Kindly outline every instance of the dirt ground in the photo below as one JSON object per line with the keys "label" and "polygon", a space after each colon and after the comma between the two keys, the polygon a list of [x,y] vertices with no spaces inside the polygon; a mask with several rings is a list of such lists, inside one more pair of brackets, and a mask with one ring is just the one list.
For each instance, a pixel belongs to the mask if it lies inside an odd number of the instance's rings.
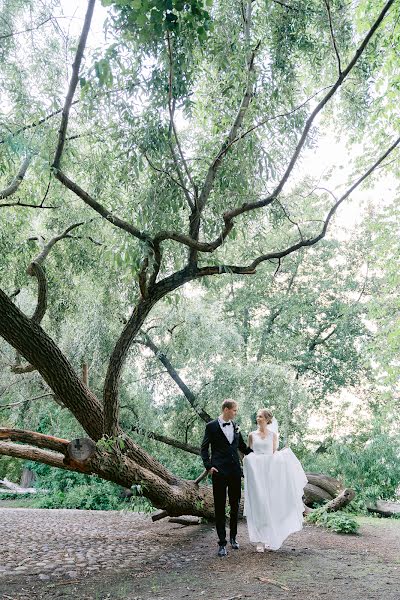
{"label": "dirt ground", "polygon": [[[356,535],[339,535],[311,525],[305,525],[304,530],[291,536],[279,551],[258,554],[248,542],[245,523],[240,524],[238,539],[242,545],[239,551],[230,551],[227,558],[218,558],[215,532],[210,524],[186,527],[162,521],[153,524],[148,517],[135,520],[135,537],[128,540],[120,535],[111,540],[104,540],[104,544],[116,544],[116,551],[132,558],[95,572],[81,572],[73,579],[65,576],[51,577],[43,581],[36,575],[27,573],[0,578],[0,599],[5,600],[63,599],[98,600],[114,599],[139,600],[182,600],[186,599],[229,600],[251,599],[260,600],[333,600],[339,598],[350,600],[400,600],[400,520],[360,517],[360,532]],[[99,518],[92,511],[90,519]]]}

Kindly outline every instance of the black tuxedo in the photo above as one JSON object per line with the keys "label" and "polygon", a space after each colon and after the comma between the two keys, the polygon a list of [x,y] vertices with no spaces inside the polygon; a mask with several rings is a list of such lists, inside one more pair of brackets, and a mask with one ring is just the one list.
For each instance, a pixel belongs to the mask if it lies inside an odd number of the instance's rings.
{"label": "black tuxedo", "polygon": [[[226,545],[225,513],[226,497],[227,489],[230,503],[230,538],[236,538],[239,503],[241,495],[241,470],[238,449],[244,454],[248,454],[253,451],[247,447],[235,423],[233,423],[234,433],[232,444],[229,442],[217,419],[207,423],[201,449],[201,455],[205,468],[208,470],[215,466],[219,473],[213,473],[212,477],[215,513],[216,527],[220,545]],[[208,450],[211,445],[211,458]]]}

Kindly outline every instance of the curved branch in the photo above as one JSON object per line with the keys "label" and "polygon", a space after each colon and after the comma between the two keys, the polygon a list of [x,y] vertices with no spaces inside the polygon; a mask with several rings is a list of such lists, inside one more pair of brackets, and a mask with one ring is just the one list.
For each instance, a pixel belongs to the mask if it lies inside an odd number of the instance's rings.
{"label": "curved branch", "polygon": [[47,296],[48,288],[47,281],[44,268],[38,263],[32,262],[27,269],[27,273],[33,277],[36,277],[38,284],[38,295],[37,304],[34,313],[31,318],[35,322],[39,324],[42,320],[46,312],[47,308]]}
{"label": "curved branch", "polygon": [[55,177],[66,187],[74,193],[86,203],[90,207],[113,225],[129,233],[133,236],[143,241],[150,242],[150,236],[129,223],[115,216],[103,206],[94,199],[84,190],[77,184],[71,180],[61,171],[57,170],[55,173]]}
{"label": "curved branch", "polygon": [[71,225],[62,233],[54,237],[45,245],[43,249],[37,257],[33,259],[32,264],[34,263],[38,265],[42,265],[44,261],[47,257],[50,251],[57,242],[63,239],[71,238],[72,236],[69,235],[69,233],[78,227],[86,223],[83,221]]}
{"label": "curved branch", "polygon": [[63,239],[70,238],[69,233],[76,228],[84,224],[84,221],[70,226],[61,234],[52,238],[45,246],[39,255],[35,258],[32,261],[28,267],[27,272],[30,276],[37,278],[38,284],[38,299],[36,309],[32,317],[32,320],[39,324],[42,320],[47,309],[47,295],[48,289],[46,276],[44,268],[42,266],[50,251],[57,242]]}
{"label": "curved branch", "polygon": [[[12,182],[4,189],[0,191],[0,200],[4,199],[12,195],[17,191],[23,180],[25,176],[27,170],[32,159],[32,156],[27,156],[23,161],[21,166],[16,176]],[[6,205],[0,205],[1,207]]]}
{"label": "curved branch", "polygon": [[381,24],[387,13],[395,0],[389,0],[384,7],[378,17],[360,45],[345,70],[341,72],[337,80],[318,104],[312,112],[307,120],[303,131],[283,176],[273,192],[265,199],[254,202],[247,203],[239,207],[227,212],[224,216],[225,226],[235,217],[249,211],[267,206],[279,195],[287,181],[298,159],[307,138],[310,130],[317,116],[333,96],[346,79],[358,61],[374,34]]}
{"label": "curved branch", "polygon": [[281,251],[277,251],[262,255],[256,258],[253,262],[246,266],[235,266],[221,265],[206,267],[197,270],[196,276],[201,277],[205,275],[209,275],[232,272],[238,274],[251,274],[255,273],[257,266],[261,263],[269,260],[282,258],[304,247],[309,247],[314,245],[325,237],[329,224],[341,203],[366,179],[373,173],[376,169],[397,147],[400,143],[400,136],[373,165],[344,193],[331,208],[326,217],[321,231],[317,236],[308,239],[304,239]]}
{"label": "curved branch", "polygon": [[61,157],[63,152],[69,117],[69,113],[78,81],[80,67],[89,31],[95,3],[95,0],[89,0],[83,27],[79,41],[72,70],[72,74],[68,91],[63,108],[58,142],[52,167],[57,170],[60,165]]}

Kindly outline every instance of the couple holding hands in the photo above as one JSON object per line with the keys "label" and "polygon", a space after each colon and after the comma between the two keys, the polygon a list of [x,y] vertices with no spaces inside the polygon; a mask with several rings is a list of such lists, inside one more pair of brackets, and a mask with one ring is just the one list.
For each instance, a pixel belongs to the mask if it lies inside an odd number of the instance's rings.
{"label": "couple holding hands", "polygon": [[216,527],[219,547],[218,556],[223,557],[227,555],[226,546],[225,511],[227,492],[230,506],[230,544],[234,550],[240,549],[236,539],[239,504],[241,496],[241,468],[238,450],[244,454],[243,469],[245,482],[244,489],[244,513],[246,517],[250,541],[256,544],[257,552],[264,552],[265,547],[274,551],[279,548],[288,535],[302,528],[304,507],[302,498],[307,479],[300,462],[288,447],[278,452],[278,432],[277,423],[271,412],[263,408],[257,412],[257,429],[249,434],[247,447],[234,420],[238,410],[238,405],[236,401],[228,399],[223,402],[221,416],[207,424],[201,448],[201,456],[205,467],[212,477]]}

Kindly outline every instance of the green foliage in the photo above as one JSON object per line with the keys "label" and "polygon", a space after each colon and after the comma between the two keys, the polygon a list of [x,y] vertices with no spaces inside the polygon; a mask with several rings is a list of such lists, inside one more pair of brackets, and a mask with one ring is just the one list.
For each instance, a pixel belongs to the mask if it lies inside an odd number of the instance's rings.
{"label": "green foliage", "polygon": [[39,492],[35,505],[39,508],[67,508],[99,510],[114,510],[123,508],[127,506],[127,501],[122,497],[120,486],[110,482],[102,480],[95,476],[88,476],[73,472],[64,472],[45,465],[34,463],[29,463],[30,468],[37,474],[37,480],[35,484]]}
{"label": "green foliage", "polygon": [[149,45],[153,46],[161,41],[163,33],[170,32],[179,35],[183,30],[186,35],[190,33],[201,41],[206,39],[207,31],[210,27],[211,19],[209,12],[203,8],[212,6],[212,0],[164,0],[102,0],[103,6],[111,6],[118,15],[118,24],[123,30],[126,37],[136,37],[142,46]]}
{"label": "green foliage", "polygon": [[15,482],[19,482],[22,472],[23,465],[20,460],[10,457],[4,456],[0,456],[0,479],[4,479],[6,478],[10,481]]}
{"label": "green foliage", "polygon": [[[86,48],[79,98],[70,115],[62,168],[108,210],[152,235],[160,230],[187,232],[189,205],[180,181],[177,163],[190,192],[200,188],[237,115],[249,77],[247,60],[257,46],[251,101],[237,138],[222,161],[204,215],[200,238],[208,241],[220,235],[223,211],[267,196],[280,180],[320,90],[337,78],[337,64],[324,2],[298,0],[293,11],[278,2],[244,2],[232,0],[102,0],[109,11],[106,49]],[[394,498],[399,474],[396,432],[366,430],[363,424],[346,440],[332,430],[333,441],[325,455],[310,455],[307,446],[308,420],[314,411],[329,409],[333,394],[354,386],[385,380],[394,399],[398,380],[399,328],[398,321],[398,234],[399,210],[397,205],[373,214],[354,241],[336,240],[337,229],[322,244],[277,263],[265,264],[245,280],[224,267],[222,275],[172,293],[154,309],[145,325],[194,393],[199,404],[215,416],[224,397],[233,396],[240,401],[239,419],[245,432],[254,427],[254,411],[265,404],[274,410],[284,434],[313,468],[342,477],[363,498]],[[42,325],[79,372],[83,361],[89,364],[90,389],[100,398],[109,356],[138,297],[137,278],[144,260],[155,260],[151,249],[99,217],[52,178],[50,166],[57,142],[60,110],[65,93],[65,57],[72,60],[76,40],[51,26],[34,29],[54,13],[55,1],[5,0],[1,6],[0,86],[6,112],[0,116],[0,189],[12,181],[27,150],[35,156],[17,195],[22,202],[46,200],[53,210],[8,209],[0,234],[0,277],[5,293],[22,288],[14,302],[29,316],[36,306],[37,286],[25,269],[47,241],[75,222],[85,222],[71,237],[56,244],[46,260],[50,304]],[[395,5],[359,65],[311,133],[307,145],[316,145],[318,134],[333,130],[359,141],[364,130],[372,149],[363,162],[372,161],[398,120],[398,71],[399,7]],[[248,264],[255,256],[299,241],[299,226],[304,238],[315,236],[333,200],[312,177],[297,175],[293,185],[264,210],[239,216],[229,237],[213,256],[201,255],[200,264]],[[204,425],[152,354],[136,346],[130,353],[121,377],[121,422],[127,432],[137,424],[198,446]],[[1,342],[0,404],[17,403],[0,414],[4,424],[72,438],[83,434],[74,417],[49,398],[29,401],[43,393],[43,383],[37,372],[19,379],[8,371],[16,354]],[[56,474],[37,465],[41,487],[51,490],[45,502],[55,506],[115,508],[118,488],[63,472]],[[337,0],[331,0],[332,25],[344,67],[381,6],[368,0],[359,1],[356,8]],[[136,434],[132,434],[145,448],[179,476],[195,479],[201,468],[200,459]],[[185,265],[188,250],[173,242],[165,242],[159,280]],[[0,474],[18,481],[20,462],[1,457]],[[381,400],[374,388],[367,404],[372,409]],[[395,399],[384,419],[389,424],[396,414]],[[169,109],[173,109],[179,142],[173,135]],[[192,182],[186,176],[180,149],[190,168]],[[136,505],[145,506],[139,487],[135,492]],[[115,440],[104,440],[104,449],[115,450]],[[6,37],[9,32],[26,30],[27,34]],[[251,25],[245,10],[252,10]],[[370,270],[363,276],[366,259]]]}
{"label": "green foliage", "polygon": [[307,515],[307,521],[314,524],[333,530],[337,533],[352,534],[356,534],[359,528],[359,524],[353,517],[341,512],[327,512],[323,506],[316,509]]}
{"label": "green foliage", "polygon": [[333,441],[324,454],[311,454],[303,458],[304,467],[308,470],[323,472],[338,478],[343,481],[346,487],[351,487],[356,490],[357,499],[365,504],[378,499],[397,500],[398,488],[400,477],[400,446],[398,433],[391,434],[376,428],[368,428],[357,435],[352,435],[345,439]]}

